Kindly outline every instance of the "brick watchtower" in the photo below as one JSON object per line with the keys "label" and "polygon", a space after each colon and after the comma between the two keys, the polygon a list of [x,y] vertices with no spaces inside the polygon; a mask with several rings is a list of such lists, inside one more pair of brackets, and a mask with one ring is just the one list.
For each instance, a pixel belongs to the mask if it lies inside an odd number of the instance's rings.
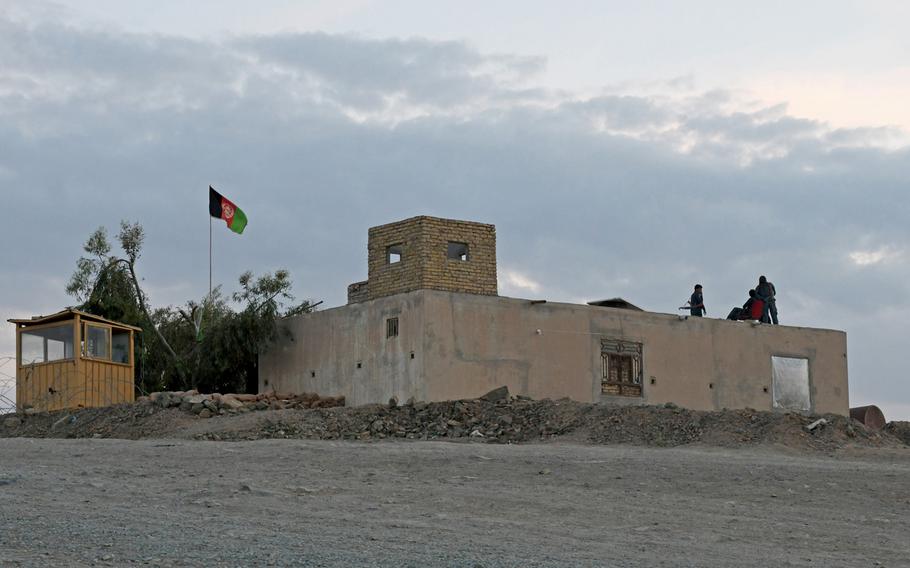
{"label": "brick watchtower", "polygon": [[368,235],[368,281],[351,284],[348,288],[348,303],[355,303],[400,293],[426,289],[485,295],[497,295],[496,238],[494,225],[424,216],[417,217],[370,228]]}

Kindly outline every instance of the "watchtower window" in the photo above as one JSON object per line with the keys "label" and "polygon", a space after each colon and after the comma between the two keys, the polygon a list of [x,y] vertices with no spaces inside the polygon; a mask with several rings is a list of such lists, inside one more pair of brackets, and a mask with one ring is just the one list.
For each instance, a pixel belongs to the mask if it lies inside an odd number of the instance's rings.
{"label": "watchtower window", "polygon": [[402,254],[403,248],[402,244],[395,244],[387,247],[387,264],[394,264],[400,262],[402,258]]}
{"label": "watchtower window", "polygon": [[642,396],[642,344],[615,339],[603,339],[601,343],[602,357],[602,393],[610,395],[638,397]]}
{"label": "watchtower window", "polygon": [[453,260],[469,261],[469,249],[468,244],[456,242],[448,242],[447,251],[447,258]]}
{"label": "watchtower window", "polygon": [[72,324],[62,324],[60,325],[25,331],[21,332],[20,357],[22,365],[27,365],[73,358],[74,344],[74,328]]}
{"label": "watchtower window", "polygon": [[388,338],[397,337],[399,334],[399,321],[397,317],[392,318],[388,318],[386,321],[387,326],[386,331],[387,332],[386,337]]}
{"label": "watchtower window", "polygon": [[84,327],[83,352],[84,356],[97,359],[110,360],[111,327],[91,324],[86,323]]}

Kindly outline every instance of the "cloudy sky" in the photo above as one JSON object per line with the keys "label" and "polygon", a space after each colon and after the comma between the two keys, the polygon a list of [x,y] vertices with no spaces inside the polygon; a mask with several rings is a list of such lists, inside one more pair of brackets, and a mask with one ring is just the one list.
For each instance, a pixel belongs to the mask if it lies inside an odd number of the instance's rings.
{"label": "cloudy sky", "polygon": [[[290,2],[85,0],[53,3],[0,0],[0,195],[2,199],[0,314],[4,319],[52,312],[74,302],[63,290],[87,235],[100,224],[115,230],[121,218],[141,222],[148,233],[140,270],[154,306],[204,296],[208,280],[207,186],[212,184],[246,211],[251,223],[243,236],[215,227],[215,279],[231,289],[241,271],[291,270],[299,297],[343,304],[346,284],[365,278],[367,227],[424,213],[497,224],[501,294],[577,302],[620,295],[652,311],[674,312],[696,281],[704,283],[709,315],[723,317],[764,272],[777,285],[782,323],[843,329],[848,333],[852,405],[879,403],[889,419],[910,419],[910,381],[901,360],[910,319],[910,37],[910,4],[903,2],[495,2]],[[14,333],[11,325],[0,336],[0,356],[14,354]]]}

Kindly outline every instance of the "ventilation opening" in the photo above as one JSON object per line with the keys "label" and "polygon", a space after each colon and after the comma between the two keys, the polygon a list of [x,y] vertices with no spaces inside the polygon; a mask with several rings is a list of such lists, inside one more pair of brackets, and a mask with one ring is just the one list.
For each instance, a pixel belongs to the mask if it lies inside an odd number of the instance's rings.
{"label": "ventilation opening", "polygon": [[401,243],[387,246],[387,264],[395,264],[401,262],[402,256],[403,247]]}
{"label": "ventilation opening", "polygon": [[386,321],[386,337],[388,338],[397,337],[399,334],[399,322],[397,317],[393,318],[388,318]]}
{"label": "ventilation opening", "polygon": [[356,368],[359,369],[363,368],[362,367],[362,362],[357,362],[356,364]]}
{"label": "ventilation opening", "polygon": [[311,371],[311,378],[315,378],[316,377],[316,373],[315,371]]}
{"label": "ventilation opening", "polygon": [[469,246],[465,243],[453,242],[449,242],[447,248],[447,258],[452,260],[469,261]]}

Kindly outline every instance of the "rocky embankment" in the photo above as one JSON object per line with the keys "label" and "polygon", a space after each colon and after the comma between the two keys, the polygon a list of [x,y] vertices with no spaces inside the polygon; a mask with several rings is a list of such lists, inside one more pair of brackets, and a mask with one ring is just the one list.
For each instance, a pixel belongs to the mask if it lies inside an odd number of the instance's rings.
{"label": "rocky embankment", "polygon": [[891,422],[882,432],[870,429],[847,417],[828,415],[824,417],[746,409],[712,412],[683,409],[671,404],[659,406],[613,406],[575,402],[570,400],[534,400],[510,395],[503,387],[477,399],[436,402],[409,401],[403,404],[391,399],[388,404],[345,407],[343,398],[320,397],[312,394],[199,394],[194,391],[155,393],[132,404],[49,413],[17,414],[0,418],[0,437],[46,437],[181,438],[233,441],[271,438],[338,439],[375,441],[393,439],[416,440],[445,440],[493,443],[520,443],[564,440],[580,443],[655,446],[677,446],[693,444],[727,447],[766,445],[825,451],[847,447],[886,447],[907,449],[910,444],[907,423]]}
{"label": "rocky embankment", "polygon": [[344,406],[345,397],[323,397],[310,393],[304,393],[299,395],[270,392],[259,394],[201,394],[196,390],[174,391],[156,392],[146,397],[139,397],[136,404],[151,404],[163,409],[174,408],[197,415],[201,418],[209,418],[216,415],[233,414],[262,410],[272,410],[322,408]]}

